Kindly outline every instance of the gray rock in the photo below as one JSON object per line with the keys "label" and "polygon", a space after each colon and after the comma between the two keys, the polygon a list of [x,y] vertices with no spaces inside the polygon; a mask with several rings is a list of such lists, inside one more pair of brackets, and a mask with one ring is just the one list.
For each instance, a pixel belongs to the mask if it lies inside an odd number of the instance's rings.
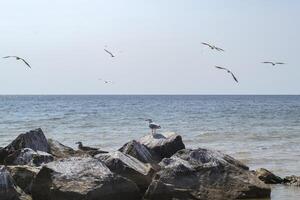
{"label": "gray rock", "polygon": [[36,177],[33,184],[32,191],[32,198],[38,200],[100,200],[98,199],[113,200],[130,199],[135,200],[140,198],[139,190],[135,183],[118,175],[114,174],[106,167],[104,163],[99,160],[89,157],[76,157],[59,160],[49,163],[43,167]]}
{"label": "gray rock", "polygon": [[253,173],[249,171],[247,166],[227,155],[221,153],[217,151],[213,151],[205,149],[190,150],[185,149],[179,151],[170,158],[163,159],[161,163],[162,169],[155,177],[149,187],[145,195],[145,199],[158,199],[162,200],[181,199],[215,200],[232,199],[266,198],[270,197],[270,188],[256,177]]}
{"label": "gray rock", "polygon": [[160,159],[157,155],[156,157],[154,152],[153,152],[144,145],[140,143],[135,140],[132,140],[121,147],[118,151],[123,152],[121,153],[127,154],[135,158],[144,163],[147,163],[156,164],[160,162]]}
{"label": "gray rock", "polygon": [[48,143],[50,148],[50,153],[56,158],[66,158],[71,157],[76,155],[78,153],[75,150],[70,147],[68,147],[55,140],[51,139],[48,139]]}
{"label": "gray rock", "polygon": [[172,132],[168,132],[170,133],[157,134],[153,135],[147,135],[143,137],[139,140],[140,143],[144,145],[149,149],[154,152],[156,156],[158,156],[160,160],[164,158],[168,158],[170,157],[178,151],[182,149],[185,149],[185,146],[180,135],[177,134]]}
{"label": "gray rock", "polygon": [[32,167],[24,165],[25,166],[7,166],[8,171],[9,171],[13,178],[17,186],[19,186],[25,193],[30,194],[31,194],[31,189],[33,181],[40,170],[40,168],[34,167]]}
{"label": "gray rock", "polygon": [[141,191],[145,192],[151,182],[153,176],[155,172],[153,168],[152,168],[150,164],[146,164],[141,162],[135,158],[129,155],[124,154],[118,151],[114,152],[113,152],[106,154],[99,154],[94,157],[98,159],[99,159],[105,163],[106,165],[111,171],[131,180],[137,184]]}
{"label": "gray rock", "polygon": [[262,168],[255,170],[254,174],[262,181],[267,184],[279,184],[283,182],[283,179],[278,176],[277,176],[271,172],[266,169]]}
{"label": "gray rock", "polygon": [[0,194],[1,200],[31,200],[31,197],[27,195],[18,187],[16,185],[13,179],[8,170],[4,166],[0,166]]}
{"label": "gray rock", "polygon": [[6,147],[3,149],[6,149],[9,153],[13,153],[15,151],[25,148],[29,148],[34,150],[35,151],[41,151],[49,153],[50,152],[50,148],[48,144],[47,140],[41,128],[38,129],[29,131],[29,132],[22,134],[21,134],[10,144]]}
{"label": "gray rock", "polygon": [[295,175],[291,176],[288,176],[283,179],[283,183],[287,185],[296,186],[300,186],[300,177],[298,176],[294,176]]}
{"label": "gray rock", "polygon": [[25,148],[16,151],[8,156],[6,158],[4,162],[7,165],[24,165],[39,166],[44,163],[52,162],[54,159],[52,155],[45,152],[39,151],[35,151],[29,148]]}

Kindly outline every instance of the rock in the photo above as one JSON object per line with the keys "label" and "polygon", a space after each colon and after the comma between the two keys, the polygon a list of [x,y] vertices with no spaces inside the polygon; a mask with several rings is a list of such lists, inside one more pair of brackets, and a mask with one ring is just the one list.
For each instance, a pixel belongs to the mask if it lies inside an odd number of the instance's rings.
{"label": "rock", "polygon": [[25,166],[9,166],[7,167],[10,173],[15,181],[16,185],[20,187],[25,193],[30,194],[31,194],[31,189],[33,181],[37,174],[40,170],[40,168],[32,167],[24,165]]}
{"label": "rock", "polygon": [[1,148],[3,149],[0,149],[0,164],[4,164],[4,161],[9,154],[9,153],[5,148]]}
{"label": "rock", "polygon": [[50,153],[56,158],[67,158],[73,156],[75,156],[77,152],[73,149],[70,147],[68,147],[55,140],[51,139],[48,139],[48,143],[50,148]]}
{"label": "rock", "polygon": [[8,170],[4,166],[0,166],[0,194],[1,200],[31,200],[30,196],[26,195],[20,188],[16,186],[13,179]]}
{"label": "rock", "polygon": [[294,176],[295,175],[291,176],[288,176],[283,179],[283,183],[287,185],[296,186],[300,186],[300,177],[298,176]]}
{"label": "rock", "polygon": [[7,165],[26,165],[39,166],[44,163],[52,162],[54,159],[52,155],[45,152],[39,151],[35,151],[29,148],[25,148],[16,151],[8,156],[7,157],[4,162]]}
{"label": "rock", "polygon": [[185,149],[185,145],[183,144],[181,136],[175,133],[171,132],[169,133],[158,134],[152,135],[147,135],[143,137],[139,140],[140,143],[144,145],[158,156],[160,160],[164,158],[168,158],[170,157],[178,151],[182,149]]}
{"label": "rock", "polygon": [[74,157],[56,161],[49,163],[43,167],[34,180],[32,190],[32,195],[33,199],[42,200],[97,200],[101,199],[110,200],[114,200],[129,199],[136,200],[140,198],[139,189],[134,182],[112,173],[105,165],[102,161],[89,157]]}
{"label": "rock", "polygon": [[270,197],[271,189],[256,177],[253,173],[249,171],[247,166],[229,156],[216,151],[198,148],[200,149],[194,150],[184,149],[179,151],[170,158],[163,159],[161,163],[162,169],[154,178],[145,195],[145,199],[155,199],[166,200],[175,199],[212,200],[235,199],[266,198]]}
{"label": "rock", "polygon": [[279,184],[283,182],[283,179],[275,175],[271,172],[263,168],[261,168],[256,170],[255,170],[254,174],[262,181],[267,184]]}
{"label": "rock", "polygon": [[127,154],[135,158],[144,163],[148,163],[155,164],[160,162],[160,158],[157,156],[155,156],[155,153],[150,151],[146,146],[134,140],[132,140],[121,147],[118,151],[123,152],[121,153]]}
{"label": "rock", "polygon": [[99,154],[94,157],[98,159],[99,159],[105,163],[106,165],[111,171],[131,180],[137,184],[141,191],[145,192],[151,182],[153,175],[155,172],[153,168],[152,168],[150,164],[146,164],[141,162],[135,158],[129,155],[124,154],[118,151],[114,152],[113,152],[105,154]]}
{"label": "rock", "polygon": [[29,132],[22,134],[21,134],[10,144],[6,147],[3,149],[6,149],[9,153],[9,154],[14,152],[15,151],[25,148],[29,148],[35,151],[41,151],[49,153],[50,152],[50,148],[48,144],[47,140],[42,130],[40,128],[38,129],[29,131]]}

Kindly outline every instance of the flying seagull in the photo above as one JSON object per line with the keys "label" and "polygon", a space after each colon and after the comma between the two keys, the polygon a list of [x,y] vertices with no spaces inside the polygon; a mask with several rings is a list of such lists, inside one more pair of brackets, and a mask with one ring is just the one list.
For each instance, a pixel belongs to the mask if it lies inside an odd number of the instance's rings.
{"label": "flying seagull", "polygon": [[202,42],[202,44],[209,47],[213,50],[221,51],[225,51],[225,50],[216,46],[212,45],[208,43]]}
{"label": "flying seagull", "polygon": [[228,69],[223,67],[218,66],[214,66],[219,69],[224,70],[231,74],[234,80],[238,83],[238,81],[234,74]]}
{"label": "flying seagull", "polygon": [[108,80],[104,80],[100,78],[97,80],[100,80],[104,82],[104,84],[113,84],[115,82]]}
{"label": "flying seagull", "polygon": [[156,134],[156,130],[161,128],[161,126],[160,125],[153,122],[152,119],[148,119],[144,120],[149,122],[149,128],[151,129],[152,133],[152,135]]}
{"label": "flying seagull", "polygon": [[111,57],[115,57],[111,52],[105,49],[103,50],[108,53]]}
{"label": "flying seagull", "polygon": [[15,58],[16,60],[20,60],[24,62],[30,69],[31,67],[26,60],[20,57],[16,56],[6,56],[2,58]]}
{"label": "flying seagull", "polygon": [[282,62],[278,62],[264,61],[266,62],[261,62],[265,64],[270,64],[274,66],[277,65],[287,64]]}

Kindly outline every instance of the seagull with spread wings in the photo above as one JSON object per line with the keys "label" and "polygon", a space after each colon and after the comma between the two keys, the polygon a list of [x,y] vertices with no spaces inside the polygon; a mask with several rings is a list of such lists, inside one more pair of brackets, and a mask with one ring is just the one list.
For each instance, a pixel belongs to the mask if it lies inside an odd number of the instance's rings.
{"label": "seagull with spread wings", "polygon": [[106,49],[103,50],[108,53],[111,57],[115,57],[114,54]]}
{"label": "seagull with spread wings", "polygon": [[109,80],[105,80],[100,78],[98,80],[104,81],[102,82],[105,84],[113,84],[114,82]]}
{"label": "seagull with spread wings", "polygon": [[202,42],[202,44],[209,47],[213,50],[221,51],[225,51],[225,50],[216,46],[212,45],[208,43]]}
{"label": "seagull with spread wings", "polygon": [[261,63],[266,64],[270,64],[274,66],[277,65],[287,64],[282,62],[276,62],[266,61]]}
{"label": "seagull with spread wings", "polygon": [[218,66],[214,66],[218,69],[224,70],[231,74],[234,80],[238,83],[238,81],[236,77],[233,73],[234,72],[230,72],[232,71],[228,69],[223,67]]}
{"label": "seagull with spread wings", "polygon": [[31,67],[28,62],[24,59],[20,57],[16,56],[6,56],[2,58],[15,58],[16,60],[20,60],[24,62],[30,69]]}

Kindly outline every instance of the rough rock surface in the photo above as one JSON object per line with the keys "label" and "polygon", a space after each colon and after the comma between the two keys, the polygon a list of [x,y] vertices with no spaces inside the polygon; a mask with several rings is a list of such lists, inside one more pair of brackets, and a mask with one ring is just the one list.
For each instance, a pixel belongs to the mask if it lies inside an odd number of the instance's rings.
{"label": "rough rock surface", "polygon": [[283,182],[283,179],[278,176],[275,175],[271,172],[266,169],[262,168],[255,170],[254,174],[262,181],[267,184],[279,184]]}
{"label": "rough rock surface", "polygon": [[104,163],[99,160],[89,157],[82,158],[78,157],[75,157],[49,163],[43,167],[36,177],[33,184],[32,191],[32,195],[33,199],[42,200],[97,200],[101,199],[110,200],[115,200],[128,199],[135,200],[140,198],[139,190],[135,183],[129,180],[112,173],[105,165]]}
{"label": "rough rock surface", "polygon": [[29,131],[29,132],[22,134],[21,134],[10,144],[4,149],[8,150],[10,154],[11,153],[17,150],[19,150],[25,148],[30,148],[34,150],[35,151],[41,151],[49,153],[50,152],[50,148],[48,144],[47,140],[41,128],[38,129]]}
{"label": "rough rock surface", "polygon": [[284,178],[283,183],[288,185],[295,186],[300,186],[300,177],[298,176],[294,176],[294,175],[292,176],[288,176]]}
{"label": "rough rock surface", "polygon": [[14,153],[13,153],[7,156],[7,157],[4,162],[7,165],[24,165],[39,166],[44,163],[52,162],[54,159],[52,155],[45,152],[39,151],[35,151],[29,148],[26,148],[15,151]]}
{"label": "rough rock surface", "polygon": [[150,151],[146,146],[140,143],[135,140],[132,140],[124,145],[118,150],[121,152],[125,154],[127,154],[135,158],[144,163],[152,163],[150,164],[158,163],[160,162],[160,158],[157,157],[159,156],[155,156],[155,153]]}
{"label": "rough rock surface", "polygon": [[231,199],[269,198],[271,192],[270,188],[256,177],[253,173],[249,171],[247,166],[227,155],[221,153],[217,151],[213,151],[205,149],[190,150],[186,149],[179,151],[170,158],[163,159],[161,163],[162,169],[153,180],[145,195],[145,199],[158,199],[162,200],[179,199],[218,200]]}
{"label": "rough rock surface", "polygon": [[16,186],[13,179],[8,170],[4,166],[0,166],[0,199],[3,200],[31,200],[31,197],[25,194],[20,188]]}
{"label": "rough rock surface", "polygon": [[178,151],[182,149],[185,149],[185,146],[182,140],[181,136],[173,132],[169,132],[167,133],[151,135],[147,135],[142,138],[138,141],[152,151],[161,159],[170,157]]}
{"label": "rough rock surface", "polygon": [[48,143],[50,148],[50,153],[56,158],[67,158],[73,156],[75,156],[77,152],[73,149],[70,147],[68,147],[55,140],[51,139],[48,139]]}
{"label": "rough rock surface", "polygon": [[31,189],[33,181],[37,174],[40,170],[40,168],[27,166],[23,165],[25,166],[8,166],[7,168],[10,173],[12,176],[17,186],[21,188],[25,193],[30,194],[31,194]]}
{"label": "rough rock surface", "polygon": [[146,190],[151,182],[153,176],[155,172],[153,168],[152,168],[150,164],[146,164],[141,162],[135,158],[129,155],[124,154],[118,151],[114,152],[113,152],[105,154],[99,154],[94,157],[98,159],[99,159],[105,163],[106,165],[111,171],[131,180],[137,184],[141,191],[146,191]]}

